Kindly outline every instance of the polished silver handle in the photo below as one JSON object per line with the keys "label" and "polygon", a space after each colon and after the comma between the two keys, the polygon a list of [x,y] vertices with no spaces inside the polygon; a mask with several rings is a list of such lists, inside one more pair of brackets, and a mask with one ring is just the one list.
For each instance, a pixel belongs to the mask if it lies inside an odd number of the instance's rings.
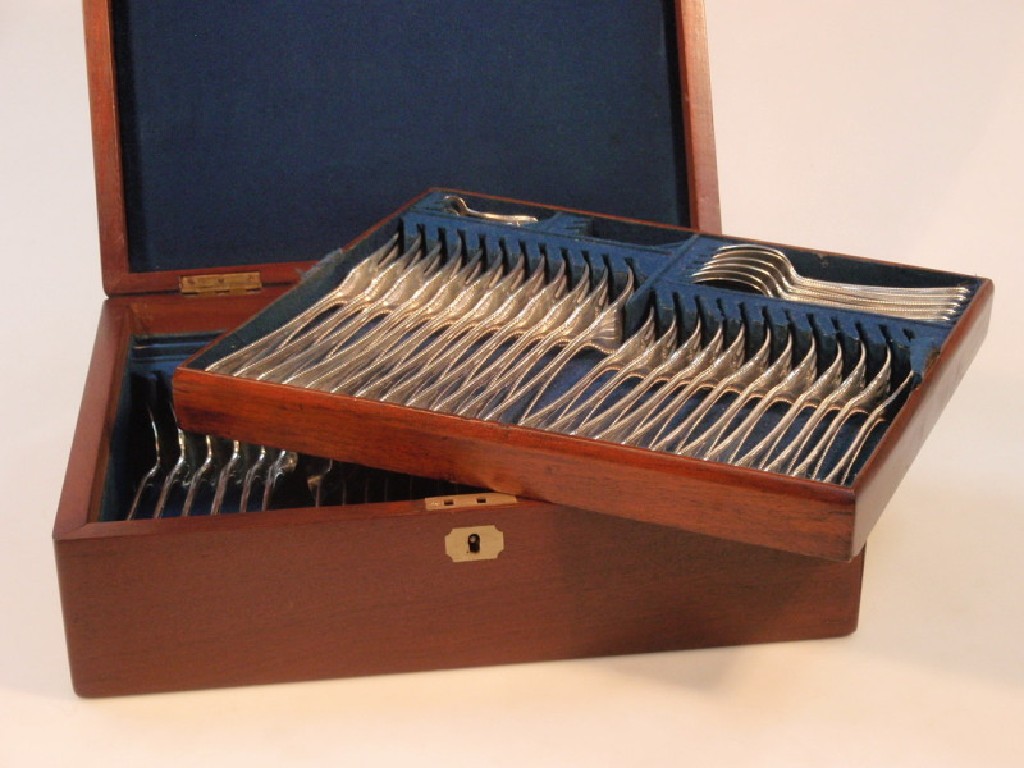
{"label": "polished silver handle", "polygon": [[500,214],[481,211],[470,208],[462,197],[454,195],[450,195],[443,199],[451,211],[457,215],[477,218],[488,221],[518,226],[537,223],[539,218],[529,215]]}

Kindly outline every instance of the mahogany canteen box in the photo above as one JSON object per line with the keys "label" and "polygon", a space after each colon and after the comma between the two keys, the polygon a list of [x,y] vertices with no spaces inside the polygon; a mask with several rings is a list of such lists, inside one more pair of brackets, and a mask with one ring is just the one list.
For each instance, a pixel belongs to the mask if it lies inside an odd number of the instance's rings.
{"label": "mahogany canteen box", "polygon": [[53,533],[72,682],[82,696],[103,696],[838,636],[856,626],[863,559],[826,561],[491,491],[477,486],[292,453],[293,447],[179,431],[168,383],[180,362],[276,300],[318,260],[432,185],[443,184],[714,231],[720,225],[702,6],[698,1],[602,0],[598,2],[363,4],[328,1],[182,4],[168,0],[85,0],[84,9],[105,301]]}

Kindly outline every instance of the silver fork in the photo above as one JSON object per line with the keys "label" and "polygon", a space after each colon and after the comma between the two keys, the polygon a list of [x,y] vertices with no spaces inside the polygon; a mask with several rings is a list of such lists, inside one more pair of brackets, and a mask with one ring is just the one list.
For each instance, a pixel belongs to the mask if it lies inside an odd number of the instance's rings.
{"label": "silver fork", "polygon": [[516,274],[504,275],[500,262],[488,269],[482,269],[482,259],[476,263],[480,268],[467,274],[464,285],[455,285],[452,294],[439,297],[437,312],[424,323],[390,348],[365,360],[358,370],[337,384],[331,391],[353,393],[360,397],[374,396],[385,391],[407,371],[418,369],[419,362],[432,353],[434,345],[451,329],[479,312],[478,308],[487,296],[501,293],[507,279],[511,284],[522,281],[522,261]]}
{"label": "silver fork", "polygon": [[[451,391],[460,388],[464,381],[488,362],[504,345],[512,343],[528,328],[534,326],[550,307],[568,291],[568,271],[564,259],[557,260],[555,275],[544,285],[544,269],[540,266],[516,293],[507,310],[499,313],[491,322],[480,327],[476,333],[469,334],[455,349],[451,349],[417,378],[423,384],[404,400],[406,405],[434,409],[435,404],[460,393]],[[482,340],[479,347],[473,350],[472,345]],[[396,402],[390,392],[386,399]],[[538,283],[542,286],[536,291]]]}
{"label": "silver fork", "polygon": [[153,411],[152,405],[147,405],[147,411],[154,440],[155,456],[154,464],[146,473],[141,480],[131,503],[126,519],[133,520],[138,513],[142,498],[162,470],[163,466],[159,431]]}
{"label": "silver fork", "polygon": [[214,440],[209,434],[199,438],[205,448],[204,460],[185,484],[188,489],[181,513],[182,517],[190,516],[193,508],[198,491],[206,484],[211,484],[211,479],[216,470],[217,461]]}
{"label": "silver fork", "polygon": [[[484,403],[483,419],[499,420],[507,409],[531,393],[545,389],[575,357],[587,349],[592,349],[607,357],[622,345],[624,330],[622,322],[623,307],[633,294],[635,278],[631,268],[627,268],[625,284],[616,299],[609,304],[608,299],[613,274],[610,267],[606,267],[608,285],[601,288],[595,302],[584,311],[580,311],[580,322],[576,323],[571,319],[560,332],[551,338],[546,339],[504,376],[490,384],[489,388],[494,394]],[[549,362],[537,370],[536,365],[559,346],[562,350]],[[504,388],[510,385],[512,389],[505,394]],[[572,329],[584,326],[581,331],[576,332]]]}
{"label": "silver fork", "polygon": [[174,465],[165,477],[152,517],[159,518],[163,516],[171,493],[176,487],[187,487],[185,483],[193,466],[192,452],[187,435],[178,427],[177,432],[178,455]]}
{"label": "silver fork", "polygon": [[349,303],[324,322],[314,334],[304,335],[279,352],[282,358],[274,367],[261,369],[254,377],[252,371],[246,372],[250,377],[303,386],[333,364],[332,360],[347,349],[348,342],[374,321],[386,316],[421,290],[423,281],[441,264],[441,250],[439,245],[421,259],[413,258],[411,265],[404,259],[396,264],[396,271],[385,270],[387,277],[362,294],[351,299]]}
{"label": "silver fork", "polygon": [[346,279],[336,289],[298,316],[299,322],[292,321],[285,326],[288,330],[281,339],[276,339],[272,346],[266,347],[260,356],[236,368],[234,375],[257,379],[298,353],[318,344],[321,340],[356,317],[368,302],[387,292],[393,285],[421,257],[422,241],[418,236],[410,248],[400,253],[389,254],[383,263],[369,262],[364,269],[358,269],[358,280]]}
{"label": "silver fork", "polygon": [[568,343],[589,326],[608,303],[608,285],[603,279],[595,290],[591,285],[589,263],[586,263],[584,272],[576,286],[551,307],[535,325],[526,327],[513,344],[467,377],[454,399],[440,404],[439,409],[453,411],[465,416],[479,416],[496,399],[503,399],[512,395],[508,388],[522,381],[549,350]]}
{"label": "silver fork", "polygon": [[759,399],[750,412],[735,428],[719,438],[704,454],[704,458],[711,460],[723,460],[732,462],[753,431],[771,407],[783,402],[790,404],[813,384],[816,377],[816,344],[812,335],[809,348],[800,361],[785,377]]}
{"label": "silver fork", "polygon": [[[668,451],[676,443],[684,443],[695,432],[711,409],[728,394],[739,394],[752,382],[763,374],[768,364],[771,346],[771,336],[767,332],[761,344],[753,355],[733,370],[712,374],[703,382],[710,387],[709,391],[685,418],[676,426],[666,431],[664,427],[656,435],[649,447],[654,450]],[[687,402],[678,398],[675,402],[682,406]],[[666,420],[665,427],[670,423]]]}
{"label": "silver fork", "polygon": [[298,464],[298,454],[291,451],[280,451],[277,457],[270,466],[265,477],[261,508],[262,512],[269,509],[272,494],[279,480],[294,471]]}
{"label": "silver fork", "polygon": [[[322,344],[333,347],[318,362],[287,377],[285,383],[319,389],[332,390],[336,380],[352,370],[368,355],[429,319],[438,294],[448,295],[463,269],[460,256],[453,256],[447,263],[430,272],[429,257],[418,265],[424,267],[418,275],[414,268],[408,278],[397,284],[395,290],[382,298],[378,304],[365,310],[362,318],[346,327],[344,333],[326,338]],[[433,251],[441,258],[442,252],[439,248]]]}
{"label": "silver fork", "polygon": [[432,284],[421,299],[422,305],[416,299],[397,309],[345,349],[344,358],[337,363],[335,370],[310,382],[307,386],[334,392],[347,392],[375,378],[378,371],[389,361],[401,356],[409,345],[420,345],[424,328],[434,328],[449,319],[452,305],[465,304],[466,297],[473,295],[476,281],[487,283],[486,276],[481,274],[482,262],[473,258],[464,266],[452,265],[455,269],[444,268],[429,280]]}
{"label": "silver fork", "polygon": [[[642,326],[610,354],[602,358],[562,394],[543,407],[537,408],[556,377],[551,377],[545,386],[539,387],[518,421],[521,425],[558,431],[565,431],[582,411],[590,407],[596,408],[607,397],[626,381],[638,375],[656,359],[660,361],[669,354],[675,343],[675,318],[656,343],[655,313],[652,312]],[[583,398],[593,385],[609,373],[613,374],[587,398]]]}
{"label": "silver fork", "polygon": [[527,280],[525,256],[520,253],[520,258],[508,274],[499,278],[499,270],[487,284],[475,283],[473,291],[466,291],[465,302],[455,301],[451,312],[429,327],[425,327],[407,350],[397,350],[381,364],[388,367],[387,373],[366,383],[353,394],[362,397],[374,397],[395,402],[403,402],[421,389],[431,385],[443,372],[441,365],[452,366],[466,354],[478,340],[500,329],[505,321],[519,310],[529,296],[543,285],[543,270],[539,269]]}
{"label": "silver fork", "polygon": [[[704,458],[716,447],[722,436],[734,422],[740,412],[752,401],[760,401],[792,372],[793,339],[792,334],[787,331],[784,349],[773,363],[763,368],[763,372],[738,391],[734,399],[724,411],[703,433],[677,448],[676,452],[686,455]],[[714,393],[705,400],[709,410]],[[739,386],[741,381],[739,376],[732,386]],[[724,396],[726,390],[723,386],[720,394]],[[769,344],[767,333],[765,343]]]}
{"label": "silver fork", "polygon": [[867,349],[862,342],[858,342],[859,355],[854,367],[848,375],[839,381],[838,385],[817,403],[807,421],[781,452],[765,468],[769,471],[791,474],[811,439],[827,416],[834,411],[840,409],[850,398],[863,391],[867,383]]}
{"label": "silver fork", "polygon": [[958,302],[938,302],[931,300],[901,300],[879,296],[846,296],[831,291],[797,290],[786,284],[783,278],[770,267],[752,260],[733,259],[728,261],[721,261],[707,266],[694,275],[694,282],[702,283],[724,281],[744,284],[761,294],[790,301],[798,301],[849,310],[866,311],[894,316],[909,320],[919,320],[929,322],[942,322],[951,319],[958,310]]}
{"label": "silver fork", "polygon": [[789,407],[778,423],[756,444],[740,455],[735,454],[742,449],[743,442],[739,443],[729,460],[733,464],[764,469],[775,454],[783,438],[805,409],[815,408],[841,383],[844,358],[841,346],[837,346],[836,355],[820,376],[816,377],[810,387],[794,396],[791,401],[780,395],[778,402],[788,403]]}
{"label": "silver fork", "polygon": [[590,264],[586,263],[581,277],[572,288],[568,288],[569,270],[564,271],[565,292],[556,286],[553,291],[544,290],[532,297],[524,309],[513,321],[511,325],[495,334],[481,349],[454,368],[440,383],[440,387],[453,387],[454,391],[447,397],[437,397],[430,405],[430,409],[463,413],[463,407],[476,396],[476,387],[491,381],[517,359],[520,353],[539,342],[546,332],[555,328],[570,317],[590,291]]}
{"label": "silver fork", "polygon": [[698,317],[698,322],[686,342],[680,346],[664,364],[656,368],[625,397],[610,408],[590,417],[571,433],[609,441],[629,444],[647,432],[666,400],[693,380],[696,375],[721,355],[724,344],[724,329],[720,325],[705,345],[701,346],[702,324]]}
{"label": "silver fork", "polygon": [[[688,367],[677,374],[673,381],[667,383],[639,408],[640,418],[628,433],[620,438],[620,442],[649,448],[660,441],[663,435],[672,428],[670,420],[664,419],[664,414],[678,413],[690,399],[703,390],[710,389],[741,365],[745,356],[746,328],[740,325],[737,335],[725,349],[719,352],[724,336],[724,329],[720,327],[709,348],[716,349],[716,354],[712,357],[702,354],[697,355]],[[656,430],[651,438],[644,439],[652,430]]]}
{"label": "silver fork", "polygon": [[248,364],[260,358],[268,351],[272,351],[289,342],[323,315],[332,311],[363,291],[378,272],[389,264],[399,255],[398,238],[396,234],[382,247],[354,267],[340,284],[315,303],[287,323],[208,366],[207,370],[228,374],[236,374]]}
{"label": "silver fork", "polygon": [[248,512],[250,497],[254,488],[258,485],[264,483],[267,471],[276,456],[275,450],[261,444],[258,448],[257,458],[248,468],[245,473],[242,485],[241,496],[239,504],[239,512]]}
{"label": "silver fork", "polygon": [[220,514],[229,486],[233,482],[238,483],[241,479],[244,468],[244,462],[242,448],[239,441],[233,439],[231,447],[231,454],[219,473],[216,481],[214,497],[211,503],[210,515],[215,516]]}
{"label": "silver fork", "polygon": [[923,301],[933,299],[944,301],[966,298],[970,292],[965,286],[931,287],[909,287],[857,284],[816,279],[801,275],[785,253],[778,249],[758,244],[739,243],[723,246],[717,250],[710,261],[719,262],[738,256],[759,259],[764,263],[773,265],[784,283],[795,290],[818,291],[854,297],[867,296],[877,296],[892,300]]}
{"label": "silver fork", "polygon": [[835,483],[842,472],[841,484],[847,484],[850,480],[857,459],[861,453],[868,439],[877,426],[885,420],[885,415],[895,402],[912,384],[914,378],[912,372],[906,376],[898,387],[884,400],[870,412],[845,452],[837,461],[831,473],[824,478],[825,482]]}
{"label": "silver fork", "polygon": [[753,244],[735,244],[721,247],[693,277],[694,282],[732,281],[745,284],[762,294],[790,300],[804,301],[843,308],[858,309],[925,321],[946,321],[956,314],[970,293],[963,285],[946,288],[924,288],[863,285],[817,280],[800,275],[784,253],[774,248]]}
{"label": "silver fork", "polygon": [[892,356],[888,346],[886,346],[885,358],[881,369],[862,389],[843,403],[823,434],[814,447],[800,463],[792,470],[792,474],[811,477],[817,476],[821,471],[829,450],[852,414],[865,412],[873,407],[883,396],[890,383]]}
{"label": "silver fork", "polygon": [[[659,386],[669,386],[689,367],[698,353],[705,354],[701,346],[702,324],[699,315],[694,327],[688,336],[673,347],[664,360],[652,366],[625,395],[608,405],[595,399],[576,426],[567,428],[568,433],[617,441],[634,425],[642,419],[643,408],[640,404],[645,396]],[[720,349],[722,338],[720,330],[709,342],[709,346]]]}

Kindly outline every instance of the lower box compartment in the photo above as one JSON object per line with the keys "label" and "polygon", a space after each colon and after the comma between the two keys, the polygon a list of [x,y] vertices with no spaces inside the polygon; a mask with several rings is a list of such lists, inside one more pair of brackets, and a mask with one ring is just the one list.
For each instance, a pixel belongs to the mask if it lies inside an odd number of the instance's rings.
{"label": "lower box compartment", "polygon": [[[62,551],[61,579],[75,687],[80,695],[95,696],[240,685],[828,637],[848,634],[856,626],[863,555],[848,564],[818,560],[545,504],[521,502],[511,506],[431,512],[396,505],[326,510],[314,521],[286,512],[269,512],[252,521],[239,518],[167,520],[169,530],[141,536],[68,542]],[[455,563],[446,555],[444,539],[453,529],[487,525],[501,529],[506,547],[495,560]]]}
{"label": "lower box compartment", "polygon": [[110,454],[99,517],[102,521],[133,520],[245,513],[275,509],[366,504],[468,493],[478,490],[443,480],[406,475],[274,448],[180,430],[171,398],[170,380],[174,370],[190,355],[215,337],[208,333],[139,335],[132,339],[111,439]]}
{"label": "lower box compartment", "polygon": [[[451,495],[459,489],[438,481],[401,480],[389,488],[449,494],[439,499],[365,495],[353,504],[183,517],[122,519],[147,458],[132,459],[134,437],[124,444],[133,360],[131,350],[139,339],[169,334],[209,332],[229,325],[267,299],[258,297],[188,300],[171,298],[111,300],[104,309],[54,534],[62,602],[74,689],[83,696],[117,695],[830,637],[851,633],[857,621],[864,554],[849,562],[825,561],[551,504],[488,494]],[[473,535],[501,536],[501,551],[473,546]],[[466,557],[452,556],[452,537],[467,541]]]}

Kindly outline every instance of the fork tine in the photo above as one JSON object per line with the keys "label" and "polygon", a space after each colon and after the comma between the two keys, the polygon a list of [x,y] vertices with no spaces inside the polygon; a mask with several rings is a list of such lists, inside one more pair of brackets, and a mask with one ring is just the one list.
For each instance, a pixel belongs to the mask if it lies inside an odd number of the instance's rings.
{"label": "fork tine", "polygon": [[267,352],[278,348],[289,341],[322,314],[338,303],[343,303],[351,296],[363,290],[374,274],[390,264],[400,252],[397,234],[376,252],[352,269],[340,284],[313,305],[279,328],[210,365],[207,370],[236,375],[247,365],[259,359]]}

